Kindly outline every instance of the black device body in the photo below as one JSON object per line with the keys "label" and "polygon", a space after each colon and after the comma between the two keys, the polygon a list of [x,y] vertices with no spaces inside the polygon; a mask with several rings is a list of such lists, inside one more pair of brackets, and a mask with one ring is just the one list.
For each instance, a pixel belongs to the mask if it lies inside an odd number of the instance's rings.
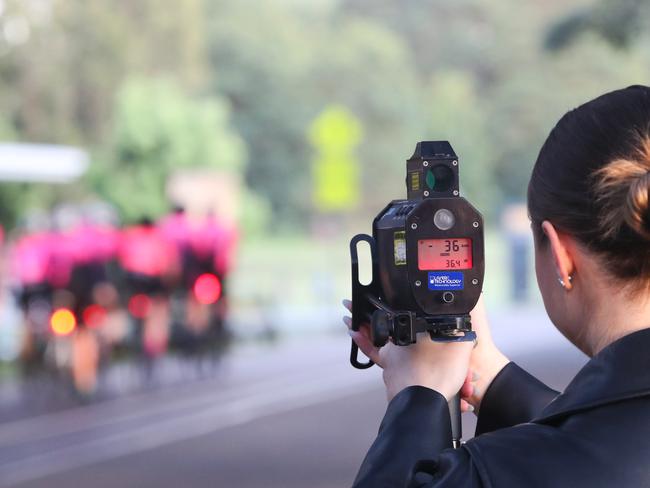
{"label": "black device body", "polygon": [[[381,348],[390,340],[396,345],[405,346],[416,342],[418,333],[428,333],[434,341],[466,341],[475,339],[469,313],[479,300],[484,278],[484,241],[482,216],[459,192],[459,164],[457,156],[448,141],[425,141],[417,144],[415,152],[407,162],[407,199],[391,201],[374,219],[372,236],[361,234],[355,236],[350,243],[352,266],[352,329],[357,330],[365,323],[370,324],[373,345]],[[372,260],[372,279],[366,286],[360,283],[357,245],[363,241],[369,243]],[[450,403],[455,444],[460,441],[460,416],[458,399]],[[352,341],[350,361],[355,368],[364,369],[373,365],[372,360],[362,364],[357,358],[358,348]]]}

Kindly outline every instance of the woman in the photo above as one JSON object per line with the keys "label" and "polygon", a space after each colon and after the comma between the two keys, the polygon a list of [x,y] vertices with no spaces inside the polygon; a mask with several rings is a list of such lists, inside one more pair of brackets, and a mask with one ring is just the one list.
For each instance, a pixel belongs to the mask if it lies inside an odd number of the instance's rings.
{"label": "woman", "polygon": [[[509,361],[492,342],[481,304],[472,314],[479,340],[476,349],[466,343],[440,344],[425,338],[408,347],[373,347],[366,328],[350,334],[365,354],[382,367],[389,403],[378,437],[367,454],[355,481],[355,487],[579,487],[650,486],[650,250],[650,87],[635,86],[603,95],[567,113],[555,126],[541,149],[529,183],[528,206],[534,238],[537,280],[549,318],[565,337],[591,358],[562,394],[555,392]],[[452,450],[447,402],[459,389],[465,401],[478,413],[477,435],[458,450]]]}

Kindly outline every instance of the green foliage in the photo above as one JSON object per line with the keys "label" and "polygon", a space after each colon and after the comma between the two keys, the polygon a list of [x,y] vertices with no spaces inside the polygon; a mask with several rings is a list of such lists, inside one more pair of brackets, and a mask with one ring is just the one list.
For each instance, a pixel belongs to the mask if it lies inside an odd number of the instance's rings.
{"label": "green foliage", "polygon": [[4,117],[0,116],[0,142],[8,141],[12,141],[16,139],[17,135],[15,129],[11,123]]}
{"label": "green foliage", "polygon": [[308,152],[304,134],[313,109],[305,100],[310,88],[304,75],[306,67],[310,62],[309,55],[311,42],[306,27],[300,24],[299,20],[274,2],[252,2],[212,1],[208,17],[208,47],[210,67],[213,74],[213,90],[226,96],[233,107],[233,123],[244,139],[251,155],[246,173],[246,181],[254,193],[270,200],[274,214],[294,219],[305,214],[306,188],[308,184]]}
{"label": "green foliage", "polygon": [[18,183],[10,183],[4,182],[0,184],[0,224],[6,228],[10,228],[16,225],[22,213],[24,204],[24,193],[27,185]]}
{"label": "green foliage", "polygon": [[245,158],[244,146],[240,138],[229,127],[229,110],[224,100],[214,97],[198,100],[187,96],[169,80],[159,79],[136,78],[127,81],[117,95],[114,116],[114,128],[104,163],[96,168],[93,179],[99,190],[118,205],[127,220],[132,220],[144,215],[155,217],[160,215],[169,208],[165,193],[165,185],[170,174],[176,169],[196,167],[211,168],[235,172],[242,171]]}
{"label": "green foliage", "polygon": [[593,5],[577,9],[551,25],[546,36],[545,45],[549,50],[557,50],[565,48],[574,42],[582,35],[587,32],[595,32],[615,47],[627,47],[640,33],[650,18],[650,6],[646,0],[601,0]]}
{"label": "green foliage", "polygon": [[[56,0],[49,2],[24,2],[20,0],[4,0],[0,14],[0,111],[15,133],[6,135],[0,126],[0,138],[26,141],[80,145],[101,156],[94,160],[89,177],[81,183],[59,187],[48,185],[4,184],[0,185],[0,220],[11,225],[22,215],[34,208],[47,209],[55,203],[86,197],[89,191],[86,181],[93,182],[90,187],[101,189],[105,197],[132,192],[134,203],[127,206],[130,216],[138,212],[134,205],[147,198],[138,191],[143,187],[134,181],[142,180],[144,186],[153,185],[157,193],[162,185],[155,170],[133,171],[133,181],[127,181],[126,173],[117,173],[111,164],[114,159],[103,154],[112,132],[115,94],[125,78],[143,73],[149,76],[172,73],[176,83],[188,91],[199,88],[205,76],[203,18],[203,0],[185,0],[169,8],[162,8],[158,0],[92,0]],[[142,212],[163,207],[148,202]]]}
{"label": "green foliage", "polygon": [[431,89],[432,134],[437,138],[449,140],[459,156],[462,191],[463,195],[485,211],[494,208],[499,194],[497,182],[494,177],[495,163],[491,156],[495,150],[488,135],[486,108],[484,101],[480,99],[475,82],[467,72],[450,70],[434,76]]}
{"label": "green foliage", "polygon": [[537,151],[555,121],[569,108],[608,90],[635,83],[645,83],[650,78],[649,2],[641,0],[597,0],[526,2],[514,0],[424,0],[405,2],[390,0],[187,0],[162,9],[158,0],[55,0],[51,2],[4,1],[0,22],[0,138],[82,145],[95,155],[89,177],[83,184],[59,190],[21,185],[0,186],[0,220],[13,221],[28,207],[45,207],[73,195],[81,199],[89,187],[118,204],[128,221],[145,213],[157,216],[169,206],[163,194],[167,177],[173,170],[201,165],[241,172],[254,199],[243,204],[244,220],[259,229],[271,215],[277,227],[305,229],[313,209],[312,161],[319,156],[307,137],[311,122],[329,106],[345,106],[359,121],[365,134],[355,152],[361,174],[355,218],[366,219],[390,198],[404,195],[404,163],[418,140],[449,139],[461,158],[463,192],[487,214],[498,210],[503,203],[524,198],[527,182]]}
{"label": "green foliage", "polygon": [[271,230],[269,226],[273,220],[272,210],[268,201],[253,191],[247,188],[242,196],[241,202],[240,223],[241,227],[244,231],[247,238],[266,238]]}
{"label": "green foliage", "polygon": [[154,165],[167,171],[178,168],[204,166],[236,172],[242,170],[244,149],[240,139],[228,128],[229,109],[223,100],[215,97],[197,100],[187,96],[169,80],[159,79],[136,78],[127,81],[117,95],[114,116],[115,123],[113,138],[114,148],[118,155],[117,162],[125,167]]}
{"label": "green foliage", "polygon": [[332,21],[335,28],[328,32],[328,38],[323,42],[326,46],[314,71],[314,84],[320,88],[319,97],[345,106],[358,117],[364,128],[364,137],[357,151],[363,176],[361,189],[362,209],[375,210],[385,205],[386,192],[397,197],[402,196],[405,190],[404,183],[405,160],[412,152],[418,140],[427,139],[428,133],[429,108],[426,93],[417,75],[416,63],[403,40],[381,24],[369,21],[361,16],[344,16],[340,11]]}
{"label": "green foliage", "polygon": [[209,23],[209,52],[214,74],[214,88],[229,98],[233,107],[233,120],[246,142],[251,154],[246,179],[250,187],[270,201],[276,219],[298,226],[304,225],[311,209],[311,150],[305,136],[312,121],[327,105],[343,104],[362,121],[366,138],[358,151],[362,167],[369,169],[361,197],[370,209],[380,203],[376,189],[395,177],[395,188],[401,190],[403,160],[413,145],[413,127],[425,127],[425,120],[419,112],[416,87],[408,54],[400,39],[380,25],[355,17],[340,16],[335,8],[314,12],[307,3],[296,6],[274,2],[232,1],[212,1],[213,10]]}
{"label": "green foliage", "polygon": [[25,2],[21,0],[5,0],[0,23],[0,31],[12,31],[6,27],[20,25],[27,32],[22,37],[0,36],[0,87],[8,87],[0,92],[0,107],[18,124],[22,138],[37,142],[101,144],[109,131],[114,94],[125,78],[134,73],[161,74],[174,72],[174,76],[183,86],[196,87],[204,75],[202,16],[203,0],[184,0],[169,8],[162,8],[158,0],[57,0],[45,2]]}

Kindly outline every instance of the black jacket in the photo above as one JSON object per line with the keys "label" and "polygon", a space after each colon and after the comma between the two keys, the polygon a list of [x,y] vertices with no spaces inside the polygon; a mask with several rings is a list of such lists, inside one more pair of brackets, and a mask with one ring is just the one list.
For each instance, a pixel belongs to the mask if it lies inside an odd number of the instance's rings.
{"label": "black jacket", "polygon": [[508,364],[495,379],[484,396],[478,421],[476,436],[457,450],[451,449],[450,420],[446,401],[442,395],[426,387],[409,387],[398,394],[390,403],[376,439],[363,462],[354,484],[354,488],[369,487],[499,487],[650,487],[650,328],[623,337],[605,348],[584,366],[561,395],[555,392],[512,363]]}

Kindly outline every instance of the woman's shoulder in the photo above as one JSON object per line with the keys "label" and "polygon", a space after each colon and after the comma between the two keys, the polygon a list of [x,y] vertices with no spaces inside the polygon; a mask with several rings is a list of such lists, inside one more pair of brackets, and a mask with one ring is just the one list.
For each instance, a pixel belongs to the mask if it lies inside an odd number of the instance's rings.
{"label": "woman's shoulder", "polygon": [[588,486],[650,486],[650,470],[646,469],[650,448],[650,397],[640,397],[572,413],[558,421],[547,423],[527,423],[481,435],[467,442],[464,447],[486,486],[569,486],[573,487]]}

